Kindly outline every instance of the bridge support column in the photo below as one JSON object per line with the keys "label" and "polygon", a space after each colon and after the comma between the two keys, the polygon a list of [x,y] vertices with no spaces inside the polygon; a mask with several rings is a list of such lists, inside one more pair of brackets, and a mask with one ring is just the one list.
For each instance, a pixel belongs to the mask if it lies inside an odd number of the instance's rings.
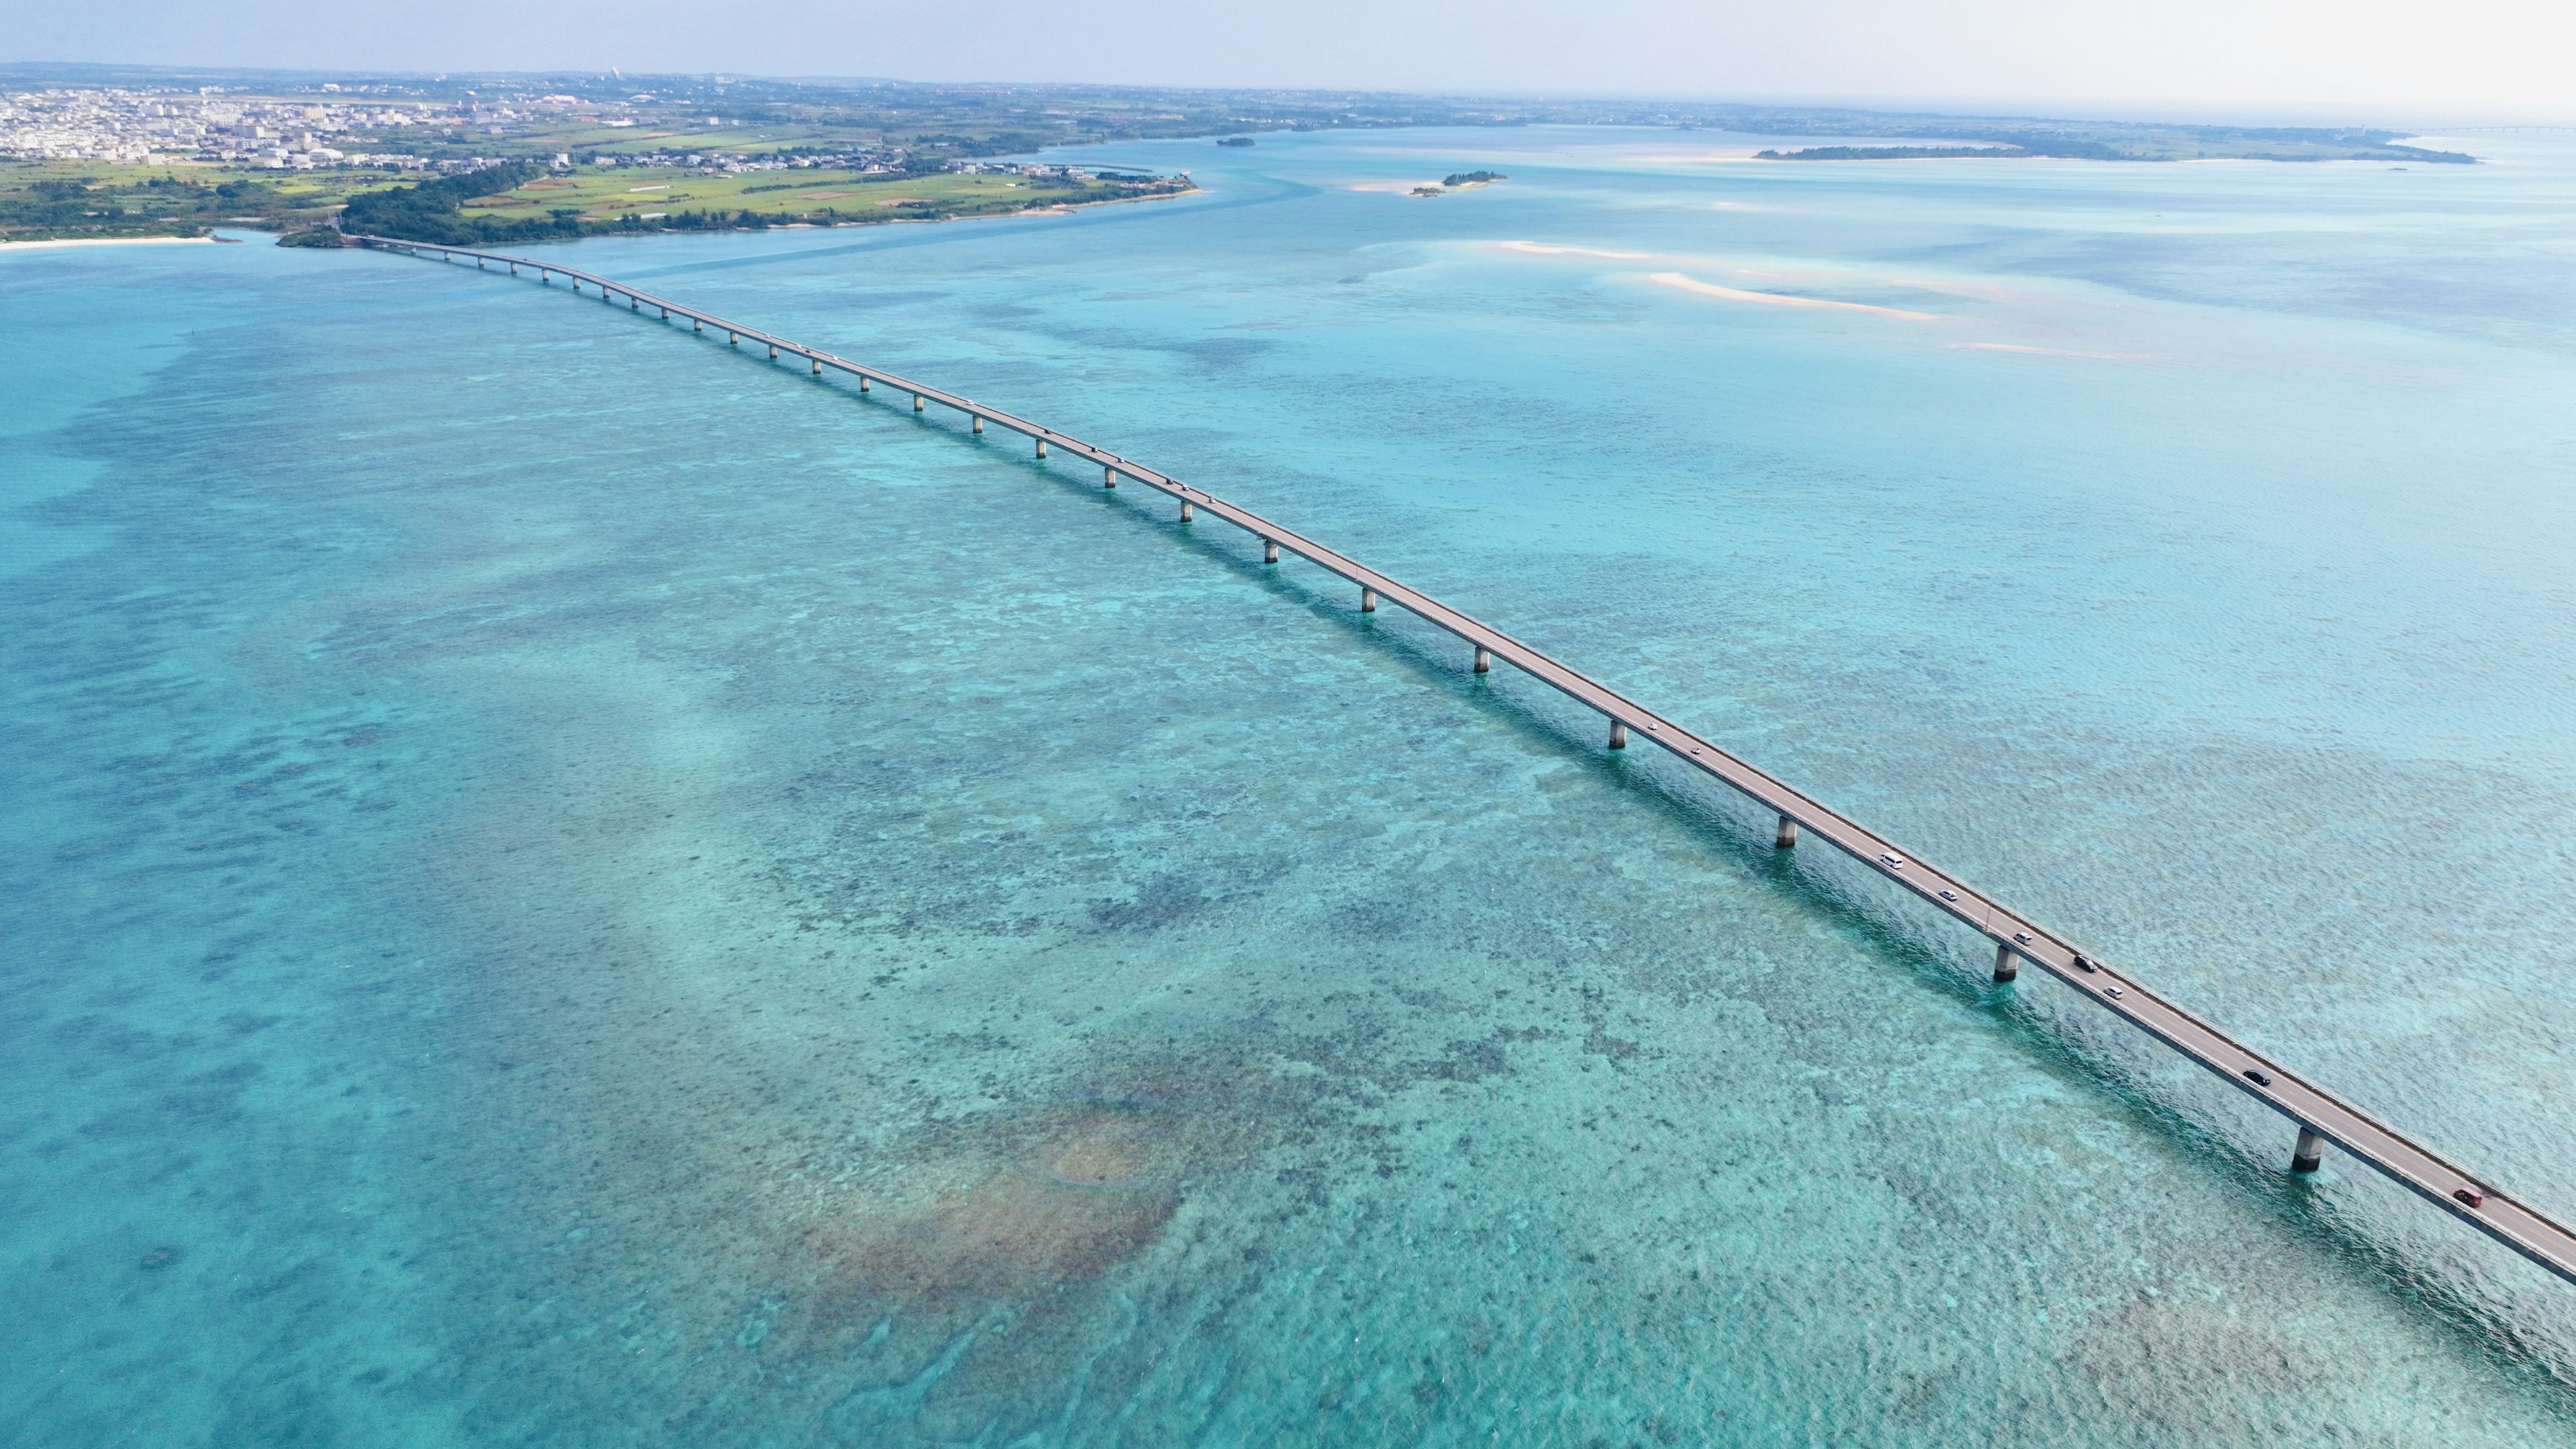
{"label": "bridge support column", "polygon": [[1778,816],[1774,847],[1782,849],[1794,848],[1798,839],[1798,825],[1793,819],[1785,815]]}
{"label": "bridge support column", "polygon": [[768,346],[768,356],[770,360],[776,360],[778,356],[778,347],[773,343]]}
{"label": "bridge support column", "polygon": [[518,264],[512,261],[509,265],[510,275],[514,276],[518,275]]}
{"label": "bridge support column", "polygon": [[1103,489],[1115,489],[1117,477],[1114,467],[1104,465],[1103,480]]}
{"label": "bridge support column", "polygon": [[1480,674],[1490,672],[1491,658],[1489,647],[1479,645],[1474,648],[1473,665],[1473,672]]}
{"label": "bridge support column", "polygon": [[863,393],[867,393],[870,389],[870,380],[864,375],[862,375],[859,384],[859,390]]}
{"label": "bridge support column", "polygon": [[1993,981],[1998,984],[2011,982],[2016,979],[2019,959],[2009,943],[1999,943],[1993,970]]}
{"label": "bridge support column", "polygon": [[550,270],[541,268],[541,284],[550,285],[551,275]]}
{"label": "bridge support column", "polygon": [[1263,542],[1264,548],[1264,563],[1269,564],[1275,564],[1279,562],[1279,550],[1276,542],[1265,538]]}
{"label": "bridge support column", "polygon": [[1377,605],[1378,597],[1372,588],[1363,587],[1361,591],[1361,603],[1360,607],[1362,612],[1375,612]]}
{"label": "bridge support column", "polygon": [[704,324],[703,319],[693,318],[693,332],[703,332],[704,328]]}
{"label": "bridge support column", "polygon": [[626,310],[630,312],[640,312],[644,310],[644,303],[638,299],[634,293],[630,292],[626,294]]}
{"label": "bridge support column", "polygon": [[670,312],[666,306],[659,309],[660,313],[660,320],[669,320]]}
{"label": "bridge support column", "polygon": [[728,340],[729,346],[739,346],[739,334],[728,330]]}
{"label": "bridge support column", "polygon": [[1038,441],[1038,456],[1042,458],[1046,456],[1046,439],[1040,438]]}
{"label": "bridge support column", "polygon": [[1621,719],[1610,720],[1610,749],[1621,750],[1628,748],[1628,721]]}
{"label": "bridge support column", "polygon": [[914,394],[912,400],[912,410],[917,414],[924,411],[924,401],[921,395]]}
{"label": "bridge support column", "polygon": [[812,375],[816,376],[820,376],[822,370],[822,365],[818,357],[808,357],[812,364],[811,369]]}
{"label": "bridge support column", "polygon": [[2293,1173],[2302,1174],[2315,1172],[2320,1168],[2323,1139],[2309,1127],[2302,1123],[2294,1148],[2290,1168]]}
{"label": "bridge support column", "polygon": [[978,435],[982,434],[984,430],[984,420],[980,414],[974,414],[972,418],[972,433]]}
{"label": "bridge support column", "polygon": [[477,257],[478,270],[487,270],[485,259]]}
{"label": "bridge support column", "polygon": [[1191,500],[1185,498],[1180,501],[1179,508],[1179,519],[1183,522],[1191,522],[1194,516]]}

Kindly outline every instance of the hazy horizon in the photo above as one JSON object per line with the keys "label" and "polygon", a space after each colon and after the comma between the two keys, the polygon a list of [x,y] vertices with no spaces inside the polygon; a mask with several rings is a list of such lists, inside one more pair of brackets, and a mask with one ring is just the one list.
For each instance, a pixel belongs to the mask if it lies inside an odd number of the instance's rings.
{"label": "hazy horizon", "polygon": [[775,73],[745,68],[673,69],[569,65],[545,67],[429,67],[196,64],[57,58],[0,61],[0,73],[21,72],[93,84],[115,83],[78,75],[89,70],[187,78],[208,75],[269,76],[300,81],[366,79],[438,82],[484,78],[532,81],[615,75],[633,81],[678,77],[810,86],[894,86],[1083,89],[1226,93],[1335,94],[1535,102],[1668,102],[1674,105],[1737,106],[2160,124],[2419,127],[2576,124],[2576,104],[2565,114],[2503,105],[2229,101],[2139,97],[1960,96],[1636,89],[1397,86],[1270,85],[1099,80],[1081,77],[908,76],[883,74]]}
{"label": "hazy horizon", "polygon": [[2043,111],[2104,119],[2576,120],[2559,59],[2576,46],[2576,14],[2515,0],[2472,0],[2429,28],[2415,7],[2185,0],[2150,13],[2078,14],[2024,0],[1960,0],[1942,7],[1850,0],[1804,9],[1614,0],[1577,27],[1532,1],[1384,8],[1337,0],[1295,15],[1207,15],[1159,0],[1115,0],[1079,9],[994,0],[923,13],[871,14],[762,1],[721,16],[666,0],[564,4],[537,11],[474,0],[424,15],[373,0],[317,14],[259,0],[213,12],[164,0],[98,10],[14,4],[0,61],[41,65],[114,65],[406,73],[460,72],[730,74],[779,79],[895,79],[934,84],[1079,84],[1511,95],[1662,97],[1888,109]]}

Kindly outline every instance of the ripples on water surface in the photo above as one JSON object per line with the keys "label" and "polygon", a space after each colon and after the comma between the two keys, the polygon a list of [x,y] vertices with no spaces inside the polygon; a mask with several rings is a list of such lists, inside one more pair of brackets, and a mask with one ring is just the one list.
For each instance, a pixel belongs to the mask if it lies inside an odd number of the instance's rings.
{"label": "ripples on water surface", "polygon": [[[6,844],[0,1071],[0,1435],[17,1444],[2566,1444],[2576,1424],[2576,1292],[2348,1165],[2285,1181],[2287,1131],[2037,978],[1991,990],[1979,948],[1818,851],[1775,856],[1756,817],[1434,633],[1083,468],[537,285],[390,258],[243,247],[107,248],[0,256]],[[2483,137],[2491,166],[1747,165],[1739,137],[1512,130],[1124,147],[1092,158],[1197,170],[1191,200],[997,223],[580,244],[578,263],[1016,409],[1276,514],[1589,669],[1956,869],[2541,1204],[2576,1215],[2571,875],[2576,153]],[[1427,201],[1406,186],[1481,165],[1510,182]]]}

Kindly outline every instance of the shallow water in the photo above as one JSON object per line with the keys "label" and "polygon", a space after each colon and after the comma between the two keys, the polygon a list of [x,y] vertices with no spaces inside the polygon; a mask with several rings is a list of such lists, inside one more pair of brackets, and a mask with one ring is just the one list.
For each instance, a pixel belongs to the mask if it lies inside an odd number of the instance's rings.
{"label": "shallow water", "polygon": [[[0,684],[9,712],[0,1073],[0,1439],[31,1444],[2565,1443],[2576,1434],[2576,1295],[2348,1163],[2290,1181],[2284,1129],[2038,980],[1991,989],[1976,945],[1702,786],[1418,624],[1063,460],[537,285],[404,260],[248,245],[0,255]],[[2560,994],[2576,758],[2566,561],[2576,518],[2576,151],[2480,136],[2481,168],[2030,163],[1753,166],[1741,137],[1534,129],[1290,137],[1085,154],[1197,172],[1199,197],[1006,222],[580,244],[578,264],[1012,408],[1280,516],[1714,734],[2564,1217],[2576,1209],[2576,1013]],[[1509,182],[1430,200],[1408,185],[1482,165]]]}

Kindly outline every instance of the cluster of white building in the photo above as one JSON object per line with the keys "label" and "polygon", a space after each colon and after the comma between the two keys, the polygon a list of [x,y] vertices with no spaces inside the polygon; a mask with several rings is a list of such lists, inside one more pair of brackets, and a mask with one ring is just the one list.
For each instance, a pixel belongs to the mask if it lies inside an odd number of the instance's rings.
{"label": "cluster of white building", "polygon": [[31,160],[210,161],[284,169],[339,165],[420,166],[423,158],[384,146],[409,131],[473,129],[503,135],[518,117],[506,106],[326,99],[318,102],[226,96],[219,87],[193,91],[104,88],[56,89],[0,95],[0,157]]}
{"label": "cluster of white building", "polygon": [[[757,157],[740,153],[700,153],[648,152],[627,154],[595,153],[587,156],[587,164],[596,167],[675,167],[707,172],[738,173],[803,169],[847,170],[865,175],[902,173],[911,170],[904,152],[872,148],[844,153]],[[953,173],[1004,174],[1039,179],[1090,181],[1094,173],[1082,168],[1033,163],[951,160],[940,163],[937,169]],[[554,159],[559,168],[577,164],[571,154],[558,154]]]}
{"label": "cluster of white building", "polygon": [[[176,89],[70,88],[0,94],[0,159],[91,160],[139,163],[194,161],[283,169],[348,166],[421,168],[433,164],[400,144],[408,133],[452,147],[461,135],[498,137],[531,129],[530,122],[558,128],[568,119],[617,129],[635,124],[632,102],[652,102],[650,95],[603,103],[558,94],[479,98],[461,102],[378,99],[325,84],[319,98],[275,98],[227,94],[224,88]],[[650,151],[586,156],[593,166],[664,166],[726,172],[829,168],[888,175],[913,169],[910,157],[899,147],[860,146],[825,154]],[[950,161],[946,171],[1014,173],[1036,179],[1090,180],[1092,173],[1078,168],[998,161]],[[434,163],[437,170],[472,169],[502,158],[451,158]],[[569,152],[553,158],[560,168],[578,164]],[[742,124],[708,116],[708,127]]]}

